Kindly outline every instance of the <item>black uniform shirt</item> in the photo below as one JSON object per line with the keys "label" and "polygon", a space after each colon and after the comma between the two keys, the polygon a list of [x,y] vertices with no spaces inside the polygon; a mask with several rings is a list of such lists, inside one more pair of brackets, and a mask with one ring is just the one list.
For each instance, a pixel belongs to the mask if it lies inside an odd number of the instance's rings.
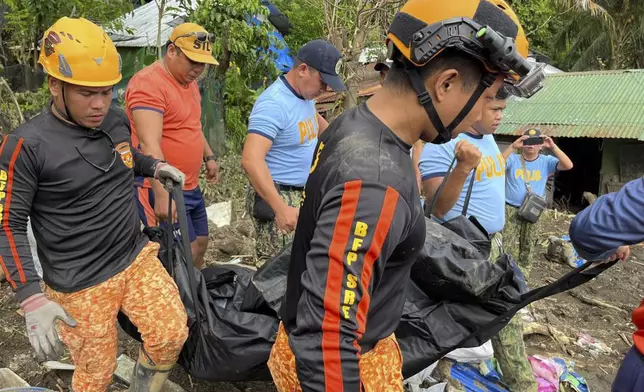
{"label": "black uniform shirt", "polygon": [[411,267],[424,243],[425,225],[415,174],[409,153],[410,148],[370,112],[364,104],[344,113],[321,135],[305,190],[305,200],[300,212],[292,250],[286,295],[281,314],[296,360],[298,377],[304,391],[360,391],[360,380],[358,363],[359,355],[371,350],[378,341],[392,334],[399,323],[405,299],[405,289]]}
{"label": "black uniform shirt", "polygon": [[2,224],[0,231],[0,262],[19,302],[40,291],[39,278],[35,270],[26,234],[28,216],[30,216],[46,284],[56,291],[75,292],[101,283],[128,267],[148,240],[141,232],[134,195],[134,175],[153,176],[156,159],[146,156],[131,147],[129,121],[119,108],[111,108],[100,128],[104,132],[73,126],[57,118],[48,110],[24,124],[5,137],[0,147],[0,213]]}

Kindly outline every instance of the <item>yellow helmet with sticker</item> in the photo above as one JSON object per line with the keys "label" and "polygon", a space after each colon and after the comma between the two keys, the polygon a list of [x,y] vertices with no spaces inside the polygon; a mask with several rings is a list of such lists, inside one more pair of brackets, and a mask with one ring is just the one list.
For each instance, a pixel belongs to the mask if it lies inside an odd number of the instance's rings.
{"label": "yellow helmet with sticker", "polygon": [[122,78],[121,69],[122,65],[121,58],[114,44],[104,30],[87,19],[62,17],[51,26],[44,34],[41,45],[39,62],[49,76],[71,84],[89,87],[106,87],[116,85]]}

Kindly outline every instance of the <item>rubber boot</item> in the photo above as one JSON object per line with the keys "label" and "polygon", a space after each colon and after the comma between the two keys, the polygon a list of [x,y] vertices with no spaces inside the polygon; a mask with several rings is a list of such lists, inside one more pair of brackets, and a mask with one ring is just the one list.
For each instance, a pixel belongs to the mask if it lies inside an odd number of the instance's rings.
{"label": "rubber boot", "polygon": [[131,392],[161,392],[171,370],[174,364],[160,366],[153,364],[145,353],[141,350],[136,364],[134,370],[129,390]]}

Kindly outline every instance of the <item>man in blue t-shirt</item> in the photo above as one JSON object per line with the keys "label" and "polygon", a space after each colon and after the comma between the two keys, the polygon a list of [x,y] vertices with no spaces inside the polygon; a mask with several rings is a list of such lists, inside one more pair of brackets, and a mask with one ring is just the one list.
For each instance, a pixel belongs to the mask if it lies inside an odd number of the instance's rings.
{"label": "man in blue t-shirt", "polygon": [[303,188],[307,180],[318,136],[328,125],[327,121],[317,113],[314,99],[330,88],[335,91],[342,91],[346,88],[338,74],[341,56],[340,52],[329,42],[321,40],[313,40],[303,46],[299,51],[293,67],[289,72],[281,76],[261,94],[255,103],[249,119],[249,131],[242,153],[242,165],[252,185],[248,195],[247,208],[254,220],[257,233],[257,252],[259,258],[270,258],[279,252],[290,240],[296,226]]}
{"label": "man in blue t-shirt", "polygon": [[[573,164],[569,158],[554,142],[550,137],[543,136],[539,130],[533,128],[528,130],[508,148],[503,153],[506,163],[506,225],[503,234],[505,249],[510,252],[526,275],[530,272],[534,247],[536,243],[538,231],[538,222],[533,224],[518,216],[518,210],[527,194],[528,190],[541,196],[545,196],[547,179],[558,171],[572,170]],[[551,150],[554,156],[541,154],[543,147]],[[521,150],[517,153],[512,153],[516,150]]]}
{"label": "man in blue t-shirt", "polygon": [[[506,163],[492,135],[500,124],[508,95],[506,89],[500,89],[496,97],[488,102],[484,107],[479,122],[475,123],[470,131],[443,145],[425,144],[419,163],[427,204],[431,202],[446,174],[456,153],[456,163],[443,188],[434,203],[432,216],[442,222],[451,219],[462,213],[465,200],[473,175],[474,181],[467,216],[474,216],[494,240],[490,260],[496,260],[500,254],[502,238],[500,234],[505,224],[505,187]],[[537,384],[528,361],[523,340],[521,319],[517,317],[512,319],[508,325],[492,340],[495,356],[504,375],[504,382],[514,391],[537,392]],[[427,206],[426,215],[431,207]]]}

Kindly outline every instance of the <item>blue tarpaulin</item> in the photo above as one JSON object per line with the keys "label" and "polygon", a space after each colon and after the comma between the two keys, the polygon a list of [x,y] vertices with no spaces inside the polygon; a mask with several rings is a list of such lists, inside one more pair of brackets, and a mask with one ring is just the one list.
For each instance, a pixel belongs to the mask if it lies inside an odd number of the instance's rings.
{"label": "blue tarpaulin", "polygon": [[[276,29],[268,33],[270,37],[271,35],[278,44],[279,48],[274,45],[269,46],[268,53],[273,56],[276,67],[282,72],[287,72],[293,67],[293,58],[290,53],[290,49],[284,39],[281,31],[287,32],[288,28],[285,29],[285,24],[289,24],[288,20],[275,5],[265,0],[261,3],[269,9],[269,20]],[[248,23],[259,24],[262,22],[255,17],[251,17]],[[275,22],[282,22],[278,24]]]}

